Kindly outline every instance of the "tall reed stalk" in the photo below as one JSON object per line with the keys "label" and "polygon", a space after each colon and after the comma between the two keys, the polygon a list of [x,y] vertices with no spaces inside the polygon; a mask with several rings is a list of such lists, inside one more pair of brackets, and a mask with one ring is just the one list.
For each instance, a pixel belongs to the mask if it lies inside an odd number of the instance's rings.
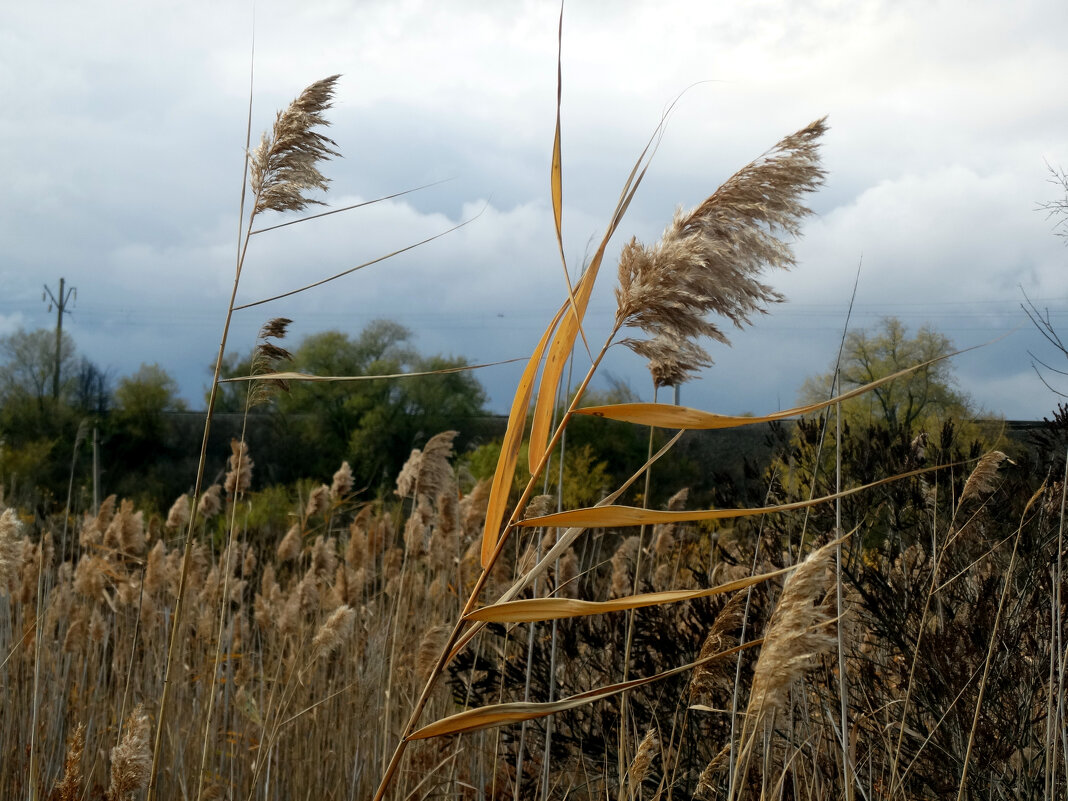
{"label": "tall reed stalk", "polygon": [[[696,340],[704,335],[727,343],[726,335],[708,318],[717,314],[739,327],[781,296],[757,279],[765,268],[784,268],[793,265],[792,251],[779,235],[796,235],[808,210],[799,202],[803,195],[819,186],[824,176],[818,162],[818,141],[826,127],[821,119],[778,143],[772,150],[734,175],[699,207],[686,214],[679,212],[657,245],[648,248],[633,240],[624,247],[620,260],[616,321],[560,420],[552,425],[554,403],[564,367],[580,334],[585,342],[582,320],[606,249],[643,177],[657,132],[627,179],[611,223],[591,263],[575,287],[568,282],[568,298],[547,329],[527,365],[514,400],[490,498],[482,544],[482,570],[406,723],[374,798],[383,799],[412,738],[464,730],[475,719],[482,725],[500,725],[496,712],[475,710],[415,731],[435,683],[451,659],[480,625],[472,618],[490,574],[517,527],[560,524],[569,512],[524,521],[521,516],[566,428],[575,415],[606,352],[617,341],[649,359],[658,385],[678,383],[712,361]],[[546,359],[534,408],[528,447],[530,478],[510,514],[505,515],[530,401],[543,355]],[[559,112],[550,182],[558,239],[561,243],[562,179]],[[624,328],[640,328],[646,336],[616,340]],[[553,599],[566,607],[569,599]],[[506,719],[524,721],[522,714]]]}
{"label": "tall reed stalk", "polygon": [[[251,128],[251,89],[246,144],[245,173],[249,178],[252,195],[251,208],[239,246],[233,281],[213,373],[191,505],[196,508],[202,492],[209,438],[224,357],[241,277],[255,220],[262,211],[299,211],[316,202],[305,194],[310,190],[327,188],[327,179],[318,171],[317,162],[339,154],[333,149],[336,143],[312,129],[329,124],[323,115],[330,107],[336,81],[340,76],[335,75],[310,85],[284,111],[279,112],[271,134],[265,134],[255,152],[249,152]],[[172,676],[191,556],[196,515],[191,516],[186,530],[181,573],[165,667],[162,692],[159,701],[148,792],[149,801],[155,797]],[[244,219],[245,182],[243,177],[239,219]]]}

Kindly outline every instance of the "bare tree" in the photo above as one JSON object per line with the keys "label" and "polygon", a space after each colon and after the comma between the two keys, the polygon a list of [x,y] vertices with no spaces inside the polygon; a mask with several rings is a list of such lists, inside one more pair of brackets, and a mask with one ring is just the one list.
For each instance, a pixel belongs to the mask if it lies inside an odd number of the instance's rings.
{"label": "bare tree", "polygon": [[[1064,169],[1051,165],[1047,165],[1050,175],[1049,181],[1058,187],[1063,194],[1060,198],[1040,203],[1037,208],[1048,213],[1047,217],[1054,221],[1053,230],[1055,235],[1063,238],[1068,246],[1068,174]],[[1020,305],[1035,327],[1043,336],[1068,361],[1068,348],[1058,334],[1052,322],[1048,308],[1039,309],[1021,288],[1025,301]],[[1068,371],[1055,368],[1040,359],[1033,352],[1028,351],[1032,361],[1032,367],[1044,385],[1057,395],[1068,398],[1068,394],[1053,387],[1040,368],[1060,376],[1068,376]]]}

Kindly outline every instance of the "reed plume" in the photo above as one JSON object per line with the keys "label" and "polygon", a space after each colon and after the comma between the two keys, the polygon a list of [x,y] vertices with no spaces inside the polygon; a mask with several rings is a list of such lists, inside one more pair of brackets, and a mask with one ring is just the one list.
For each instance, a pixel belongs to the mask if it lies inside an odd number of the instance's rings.
{"label": "reed plume", "polygon": [[132,801],[140,791],[146,788],[148,783],[151,754],[149,746],[149,720],[142,707],[138,706],[127,719],[124,734],[119,744],[111,750],[111,780],[107,795],[108,801]]}
{"label": "reed plume", "polygon": [[790,268],[796,261],[785,236],[798,236],[801,220],[811,212],[800,200],[823,183],[824,173],[819,163],[819,140],[827,128],[823,118],[785,138],[758,159],[737,172],[697,208],[687,213],[678,212],[656,245],[648,247],[633,239],[624,246],[620,259],[616,327],[638,327],[647,334],[647,338],[622,340],[631,350],[648,359],[656,386],[673,386],[689,380],[696,371],[712,363],[711,357],[696,341],[702,335],[728,345],[729,341],[719,326],[707,319],[710,314],[725,318],[739,328],[750,323],[751,314],[764,311],[767,304],[783,300],[780,294],[758,280],[766,268]]}
{"label": "reed plume", "polygon": [[22,542],[18,535],[20,524],[14,509],[8,508],[0,516],[0,592],[5,592],[9,584],[16,576],[21,562],[22,548]]}
{"label": "reed plume", "polygon": [[252,215],[268,210],[280,211],[301,210],[320,201],[309,198],[305,193],[313,189],[326,190],[329,182],[317,168],[317,162],[341,155],[334,149],[336,142],[311,129],[330,124],[323,114],[330,107],[338,74],[311,84],[285,109],[279,112],[270,134],[264,133],[260,144],[250,155],[250,180],[256,203]]}
{"label": "reed plume", "polygon": [[831,650],[837,642],[830,628],[832,608],[823,603],[831,582],[836,543],[832,542],[811,553],[785,580],[781,596],[768,624],[764,643],[755,667],[750,698],[747,711],[747,720],[755,722],[765,718],[785,704],[788,690],[794,681],[813,668],[819,656]]}
{"label": "reed plume", "polygon": [[312,650],[316,658],[324,658],[334,653],[351,637],[355,620],[355,610],[345,604],[337,608],[320,628],[312,641]]}
{"label": "reed plume", "polygon": [[[257,345],[252,358],[251,372],[254,376],[279,372],[284,364],[292,361],[292,354],[284,348],[268,340],[273,339],[283,339],[292,320],[285,318],[273,318],[266,323],[259,332]],[[277,391],[289,392],[289,384],[286,380],[261,378],[251,382],[247,404],[251,408],[268,403]]]}
{"label": "reed plume", "polygon": [[252,468],[254,464],[249,455],[247,442],[232,437],[230,445],[232,453],[228,460],[229,470],[225,476],[224,487],[226,492],[232,499],[248,490],[251,484]]}
{"label": "reed plume", "polygon": [[198,514],[205,520],[212,518],[222,510],[222,502],[220,498],[220,493],[222,488],[219,484],[214,484],[207,489],[203,494],[198,505]]}
{"label": "reed plume", "polygon": [[633,797],[637,787],[641,784],[648,775],[655,757],[660,749],[660,742],[655,728],[650,728],[641,741],[627,772],[631,795]]}
{"label": "reed plume", "polygon": [[82,763],[85,741],[85,727],[84,723],[79,723],[69,739],[64,763],[64,773],[61,780],[55,786],[52,796],[59,801],[77,801],[81,797],[83,776]]}
{"label": "reed plume", "polygon": [[[718,613],[700,650],[699,658],[704,659],[727,650],[738,644],[737,631],[742,623],[747,592],[736,592]],[[695,670],[690,686],[690,695],[691,699],[709,695],[718,689],[726,688],[734,674],[733,663],[728,660],[714,660],[703,664]]]}
{"label": "reed plume", "polygon": [[182,493],[174,502],[170,508],[166,521],[165,526],[170,529],[180,529],[188,523],[190,515],[190,498],[188,494]]}
{"label": "reed plume", "polygon": [[329,509],[331,495],[329,486],[322,484],[314,489],[310,494],[305,510],[305,518],[308,519],[324,513]]}
{"label": "reed plume", "polygon": [[415,492],[433,499],[446,488],[453,488],[453,472],[450,462],[453,452],[452,442],[459,433],[455,431],[443,431],[431,437],[422,450],[414,449],[404,466],[396,481],[396,494],[402,497],[414,497]]}
{"label": "reed plume", "polygon": [[971,500],[990,493],[995,489],[995,479],[999,468],[1008,458],[1004,452],[994,450],[987,453],[981,457],[966,482],[961,495],[960,504],[963,505],[966,501]]}
{"label": "reed plume", "polygon": [[353,485],[353,475],[348,461],[343,461],[341,467],[335,472],[330,489],[330,495],[332,500],[339,500],[351,492]]}
{"label": "reed plume", "polygon": [[280,562],[290,561],[299,557],[302,550],[302,533],[300,523],[294,523],[283,538],[278,547],[276,553],[277,560]]}

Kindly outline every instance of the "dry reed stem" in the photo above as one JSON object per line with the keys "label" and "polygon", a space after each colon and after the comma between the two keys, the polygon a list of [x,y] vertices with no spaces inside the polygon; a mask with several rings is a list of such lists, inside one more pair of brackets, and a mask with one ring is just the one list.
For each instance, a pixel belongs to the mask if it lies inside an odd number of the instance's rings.
{"label": "dry reed stem", "polygon": [[[335,154],[327,145],[334,143],[310,129],[327,123],[322,113],[329,107],[336,75],[310,86],[285,110],[279,114],[271,137],[265,136],[255,154],[246,155],[246,166],[254,194],[253,206],[248,218],[243,239],[239,241],[234,277],[213,373],[195,482],[192,496],[194,504],[198,501],[203,485],[210,432],[223,362],[238,289],[254,221],[259,212],[269,209],[281,210],[302,208],[310,201],[302,194],[309,188],[324,188],[327,184],[315,166],[318,160]],[[163,738],[163,724],[167,716],[171,677],[177,653],[178,632],[183,618],[186,587],[193,548],[193,520],[186,528],[181,572],[164,670],[163,686],[159,701],[158,720],[149,773],[148,801],[154,800]],[[246,154],[250,143],[252,100],[250,89]],[[244,212],[245,185],[243,180],[241,198],[242,217]]]}

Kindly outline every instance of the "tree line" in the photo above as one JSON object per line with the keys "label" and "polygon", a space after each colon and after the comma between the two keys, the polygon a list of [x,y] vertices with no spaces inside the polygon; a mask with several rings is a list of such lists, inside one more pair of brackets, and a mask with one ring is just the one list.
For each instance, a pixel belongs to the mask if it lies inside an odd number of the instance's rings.
{"label": "tree line", "polygon": [[[70,488],[75,508],[89,508],[94,483],[90,452],[95,432],[99,460],[97,497],[114,493],[160,506],[191,488],[201,416],[189,412],[175,379],[159,364],[143,364],[133,374],[117,378],[78,352],[72,336],[63,332],[57,352],[54,330],[18,331],[0,338],[0,474],[6,503],[37,507],[43,514],[63,508]],[[486,393],[471,373],[461,372],[394,381],[376,380],[330,384],[294,384],[245,416],[247,383],[224,384],[216,405],[221,414],[212,451],[222,470],[230,436],[248,436],[264,483],[288,483],[305,476],[330,476],[345,459],[351,463],[358,486],[375,492],[392,480],[411,450],[442,429],[457,428],[467,433],[465,445],[484,428]],[[466,366],[463,358],[421,354],[413,347],[411,331],[393,322],[376,320],[356,336],[332,330],[307,336],[293,351],[287,369],[322,375],[368,375],[430,371]],[[228,355],[225,377],[249,375],[252,356]],[[55,397],[52,390],[58,354],[59,381]]]}
{"label": "tree line", "polygon": [[[78,352],[71,336],[63,333],[59,349],[59,392],[52,397],[57,351],[54,330],[18,331],[0,339],[0,483],[7,504],[36,507],[43,515],[62,510],[71,491],[74,511],[92,507],[94,485],[98,499],[114,493],[160,510],[192,485],[202,413],[188,411],[176,381],[159,364],[144,364],[132,374],[117,378]],[[344,460],[350,463],[356,487],[372,498],[391,492],[395,477],[412,451],[441,430],[459,430],[456,445],[469,485],[494,473],[504,421],[487,410],[485,392],[474,372],[451,372],[399,380],[377,379],[335,383],[297,382],[250,405],[250,382],[223,383],[218,394],[208,475],[223,471],[231,437],[244,438],[250,444],[258,488],[329,478]],[[798,466],[798,459],[827,461],[834,448],[810,452],[811,444],[826,437],[822,419],[804,424],[688,434],[654,470],[647,499],[643,489],[631,502],[662,503],[682,486],[691,488],[693,502],[732,505],[759,501],[767,486],[769,465],[776,459],[794,475],[810,475],[816,464]],[[956,430],[951,438],[967,451],[982,434],[973,421],[981,414],[955,383],[951,360],[942,360],[844,404],[845,433],[860,455],[880,452],[891,446],[905,454],[919,435],[945,439],[947,422]],[[440,371],[467,365],[462,357],[420,354],[409,330],[394,322],[378,319],[356,334],[333,330],[308,335],[290,351],[280,350],[280,369],[322,376],[369,376]],[[548,471],[548,493],[563,475],[567,506],[593,504],[645,460],[650,443],[648,432],[599,418],[581,417],[569,429],[564,461]],[[876,329],[852,332],[845,340],[839,380],[843,391],[953,351],[953,342],[928,325],[911,334],[900,321],[888,317]],[[800,403],[829,398],[833,372],[809,378],[800,390]],[[257,371],[253,355],[230,354],[225,360],[224,377],[247,377]],[[587,399],[591,403],[617,403],[639,399],[626,384],[618,384]],[[653,433],[652,445],[659,449],[673,432]],[[95,437],[98,471],[94,477],[92,451]]]}

